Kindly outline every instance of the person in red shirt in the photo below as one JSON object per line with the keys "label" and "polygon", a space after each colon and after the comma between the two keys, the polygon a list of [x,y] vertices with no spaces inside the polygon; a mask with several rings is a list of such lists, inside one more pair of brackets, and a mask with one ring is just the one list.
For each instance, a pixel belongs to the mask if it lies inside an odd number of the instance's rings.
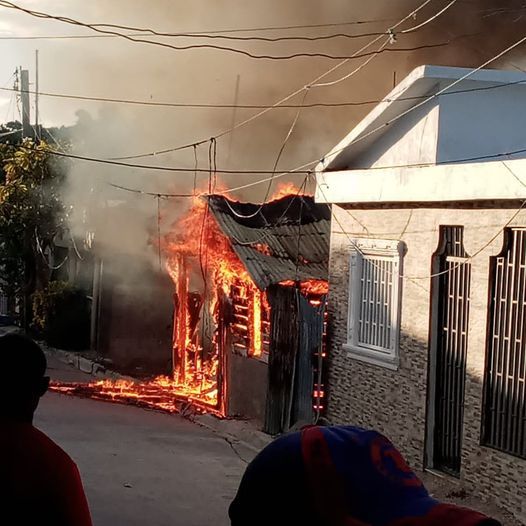
{"label": "person in red shirt", "polygon": [[47,365],[44,353],[34,341],[20,334],[8,334],[0,338],[0,369],[2,377],[0,381],[0,523],[17,525],[92,526],[88,505],[77,466],[62,449],[43,433],[33,426],[33,416],[40,399],[48,389],[49,378],[45,376]]}

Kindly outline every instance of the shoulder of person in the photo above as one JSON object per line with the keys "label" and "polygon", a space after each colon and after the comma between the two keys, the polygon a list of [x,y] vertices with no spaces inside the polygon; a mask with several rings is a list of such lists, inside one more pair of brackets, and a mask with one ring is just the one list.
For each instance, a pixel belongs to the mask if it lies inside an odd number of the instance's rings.
{"label": "shoulder of person", "polygon": [[72,468],[77,469],[75,462],[71,458],[61,447],[43,432],[34,427],[32,432],[36,443],[38,443],[41,453],[46,455],[51,460],[59,466],[66,468]]}

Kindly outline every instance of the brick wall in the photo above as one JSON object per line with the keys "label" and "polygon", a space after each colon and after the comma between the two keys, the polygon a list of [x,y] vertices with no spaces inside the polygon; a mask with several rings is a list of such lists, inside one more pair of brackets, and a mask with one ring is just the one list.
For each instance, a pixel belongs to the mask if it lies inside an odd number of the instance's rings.
{"label": "brick wall", "polygon": [[[401,209],[345,210],[334,205],[331,240],[330,281],[330,354],[328,418],[335,423],[349,423],[377,429],[391,438],[415,468],[423,469],[426,426],[426,410],[431,258],[437,247],[440,225],[463,225],[465,246],[469,255],[477,254],[471,262],[472,268],[470,322],[468,348],[461,483],[469,490],[486,498],[495,500],[526,522],[526,461],[480,446],[480,430],[487,312],[489,257],[500,253],[503,241],[502,233],[489,242],[515,214],[516,209]],[[407,251],[403,264],[402,303],[400,337],[400,369],[395,371],[359,362],[348,357],[342,346],[346,341],[348,302],[349,237],[375,237],[385,239],[401,239],[406,243]],[[510,226],[526,226],[526,212],[522,211],[511,221]]]}

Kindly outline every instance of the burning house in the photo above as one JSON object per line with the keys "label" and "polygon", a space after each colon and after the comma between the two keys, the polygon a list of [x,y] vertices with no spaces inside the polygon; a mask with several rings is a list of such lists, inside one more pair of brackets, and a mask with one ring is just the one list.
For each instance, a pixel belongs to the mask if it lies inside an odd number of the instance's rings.
{"label": "burning house", "polygon": [[165,240],[163,248],[168,258],[167,268],[175,284],[174,301],[173,350],[174,381],[189,388],[194,396],[216,406],[225,415],[249,417],[263,423],[266,431],[276,433],[286,430],[299,421],[311,421],[323,408],[324,388],[323,384],[324,336],[330,221],[330,213],[326,206],[316,205],[311,197],[290,195],[263,205],[234,202],[219,194],[197,202]]}
{"label": "burning house", "polygon": [[[176,412],[189,406],[223,416],[238,416],[253,419],[269,433],[276,434],[287,430],[297,422],[311,422],[323,411],[325,395],[324,376],[327,281],[330,229],[330,212],[326,205],[317,205],[311,196],[298,195],[290,186],[270,202],[262,205],[232,201],[221,195],[196,197],[189,209],[170,226],[169,233],[158,240],[165,273],[159,273],[158,286],[135,302],[117,295],[123,281],[110,277],[113,293],[105,285],[93,314],[105,321],[98,324],[97,341],[103,354],[122,362],[142,360],[171,364],[172,375],[138,381],[101,381],[88,386],[56,385],[56,390]],[[168,305],[172,319],[170,337],[165,337]],[[122,304],[127,315],[123,315],[117,307]],[[113,342],[112,347],[103,345],[108,339]]]}

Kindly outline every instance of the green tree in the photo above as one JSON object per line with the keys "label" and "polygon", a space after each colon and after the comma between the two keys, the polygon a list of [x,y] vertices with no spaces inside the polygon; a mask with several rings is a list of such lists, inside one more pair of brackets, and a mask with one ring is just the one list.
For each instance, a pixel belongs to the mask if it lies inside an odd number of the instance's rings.
{"label": "green tree", "polygon": [[[18,145],[0,144],[0,265],[2,281],[0,286],[8,296],[17,298],[27,309],[29,305],[29,298],[34,291],[44,289],[48,284],[51,273],[49,258],[53,253],[55,239],[64,233],[69,210],[61,201],[61,187],[64,181],[66,168],[64,160],[51,154],[48,146],[45,142],[35,143],[29,138]],[[26,310],[23,321],[26,325],[29,321],[28,314]]]}

